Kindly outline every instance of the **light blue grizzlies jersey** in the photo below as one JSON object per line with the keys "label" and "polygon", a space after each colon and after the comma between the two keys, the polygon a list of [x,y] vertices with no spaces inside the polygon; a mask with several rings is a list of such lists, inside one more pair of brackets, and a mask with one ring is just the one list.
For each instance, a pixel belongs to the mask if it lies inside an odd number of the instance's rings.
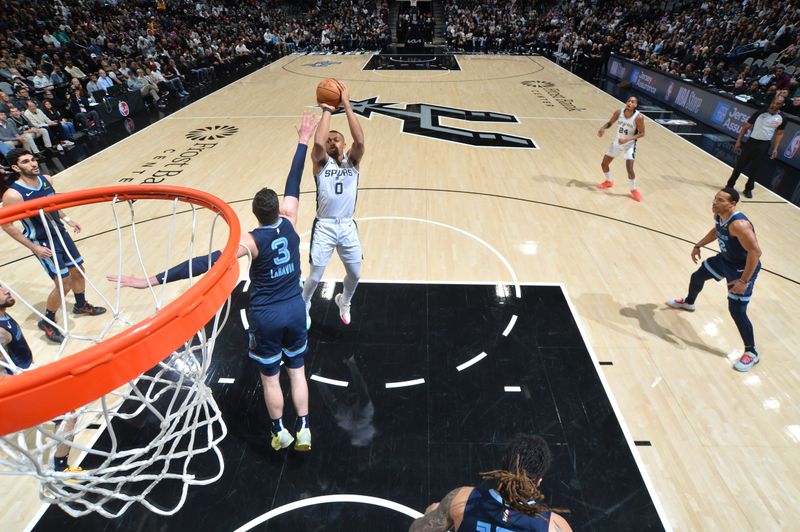
{"label": "light blue grizzlies jersey", "polygon": [[[33,188],[26,185],[19,179],[9,187],[20,193],[24,201],[50,196],[55,194],[52,184],[42,175],[38,175],[39,185]],[[48,236],[41,218],[37,212],[37,215],[20,220],[23,226],[23,235],[30,240],[38,242],[48,242]],[[47,214],[50,228],[54,240],[57,244],[58,240],[56,229],[63,234],[66,234],[64,227],[60,219],[58,211],[54,211]]]}
{"label": "light blue grizzlies jersey", "polygon": [[315,178],[317,190],[317,218],[322,219],[326,218],[347,219],[354,217],[357,194],[359,171],[350,163],[349,158],[345,155],[340,166],[331,156]]}
{"label": "light blue grizzlies jersey", "polygon": [[729,231],[729,226],[733,221],[740,220],[744,220],[750,223],[748,218],[742,213],[737,211],[728,220],[723,221],[720,216],[716,216],[716,235],[721,255],[725,261],[735,265],[744,265],[748,254],[737,238],[731,235]]}
{"label": "light blue grizzlies jersey", "polygon": [[258,248],[258,255],[251,265],[250,270],[251,287],[249,291],[251,308],[261,307],[290,299],[301,294],[300,279],[301,274],[299,245],[300,239],[292,224],[287,218],[280,217],[278,222],[271,226],[261,226],[250,232]]}

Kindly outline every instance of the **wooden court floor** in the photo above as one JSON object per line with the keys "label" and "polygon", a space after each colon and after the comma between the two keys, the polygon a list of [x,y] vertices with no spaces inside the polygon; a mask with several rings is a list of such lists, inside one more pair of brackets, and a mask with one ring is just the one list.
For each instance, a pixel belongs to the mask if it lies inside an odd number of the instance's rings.
{"label": "wooden court floor", "polygon": [[[731,169],[648,118],[645,135],[636,149],[636,167],[643,203],[629,198],[622,161],[611,163],[617,186],[606,192],[595,187],[602,179],[599,163],[610,139],[599,139],[595,132],[622,103],[541,57],[458,56],[461,71],[364,71],[368,56],[291,56],[287,57],[191,105],[56,176],[57,191],[119,184],[153,182],[204,189],[230,202],[248,199],[262,185],[282,190],[296,140],[294,128],[303,109],[313,104],[315,84],[329,76],[344,80],[362,117],[367,149],[362,165],[357,215],[365,255],[363,278],[372,281],[487,282],[564,283],[597,359],[605,364],[599,367],[632,441],[651,443],[635,449],[666,520],[675,530],[793,530],[800,519],[800,376],[793,358],[800,342],[800,263],[800,210],[762,188],[739,206],[753,221],[763,252],[763,266],[749,310],[762,360],[749,374],[739,374],[730,368],[742,349],[721,285],[707,284],[694,314],[667,309],[664,300],[684,296],[693,266],[689,256],[692,244],[712,227],[711,201]],[[33,302],[42,303],[51,286],[35,261],[7,237],[2,239],[0,278],[17,283]],[[2,529],[22,530],[39,508],[33,481],[0,477]],[[107,217],[93,216],[94,208],[69,213],[85,225],[79,246],[93,278],[115,269],[108,254]],[[308,163],[303,180],[299,228],[307,232],[314,217],[314,184]],[[13,315],[22,322],[37,359],[45,361],[51,348],[36,333],[34,316],[16,308]],[[246,200],[233,203],[245,229],[256,225]],[[344,116],[334,116],[332,125],[350,138]],[[344,272],[334,259],[325,276],[339,279]]]}

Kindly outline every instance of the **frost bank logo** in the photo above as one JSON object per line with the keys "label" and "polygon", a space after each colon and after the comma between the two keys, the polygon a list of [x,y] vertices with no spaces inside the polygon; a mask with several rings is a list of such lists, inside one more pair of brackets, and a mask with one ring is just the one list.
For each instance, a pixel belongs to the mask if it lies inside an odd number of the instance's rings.
{"label": "frost bank logo", "polygon": [[712,113],[711,121],[715,124],[719,125],[724,123],[727,117],[730,110],[730,106],[723,102],[719,102],[716,107],[713,114]]}

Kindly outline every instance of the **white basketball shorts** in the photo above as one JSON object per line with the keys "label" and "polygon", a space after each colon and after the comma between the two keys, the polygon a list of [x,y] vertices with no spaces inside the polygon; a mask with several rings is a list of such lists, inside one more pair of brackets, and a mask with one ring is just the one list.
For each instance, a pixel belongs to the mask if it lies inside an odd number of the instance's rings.
{"label": "white basketball shorts", "polygon": [[316,219],[312,228],[310,252],[311,264],[315,266],[326,266],[335,248],[343,263],[348,264],[362,262],[362,251],[356,223],[351,219]]}
{"label": "white basketball shorts", "polygon": [[619,144],[617,140],[614,140],[605,153],[605,155],[612,157],[616,157],[621,154],[624,154],[624,158],[627,160],[634,160],[635,156],[635,152],[636,142],[632,141],[624,144]]}

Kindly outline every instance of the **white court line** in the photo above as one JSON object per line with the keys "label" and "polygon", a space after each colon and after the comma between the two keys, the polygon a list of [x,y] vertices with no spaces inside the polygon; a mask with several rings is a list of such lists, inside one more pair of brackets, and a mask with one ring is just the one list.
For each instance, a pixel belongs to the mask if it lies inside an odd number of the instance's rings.
{"label": "white court line", "polygon": [[517,320],[517,315],[513,315],[508,325],[504,331],[502,336],[508,336],[508,335],[513,328]]}
{"label": "white court line", "polygon": [[249,323],[246,316],[246,309],[242,308],[240,311],[241,320],[245,330],[249,330]]}
{"label": "white court line", "polygon": [[223,384],[232,384],[236,381],[235,380],[234,378],[219,378],[218,381],[218,383]]}
{"label": "white court line", "polygon": [[390,500],[369,496],[350,494],[342,494],[340,495],[329,495],[307,498],[274,509],[248,522],[235,530],[234,532],[245,532],[275,517],[294,510],[310,506],[329,503],[358,503],[379,506],[389,509],[408,516],[414,519],[420,518],[423,514],[413,509]]}
{"label": "white court line", "polygon": [[456,368],[459,372],[475,364],[484,358],[488,356],[486,352],[482,352],[471,359],[463,363]]}
{"label": "white court line", "polygon": [[504,391],[507,392],[521,392],[521,387],[519,386],[504,386]]}
{"label": "white court line", "polygon": [[422,377],[418,379],[410,380],[406,381],[392,382],[387,382],[385,385],[386,389],[406,387],[417,385],[426,383]]}
{"label": "white court line", "polygon": [[664,527],[668,531],[673,530],[667,518],[667,513],[660,500],[646,468],[636,447],[631,433],[625,421],[618,403],[606,378],[599,364],[598,359],[591,345],[579,315],[564,285],[562,284],[562,292],[578,328],[585,346],[590,355],[593,364],[624,435],[646,487]]}
{"label": "white court line", "polygon": [[344,381],[332,379],[317,375],[311,375],[310,378],[312,380],[323,383],[341,387],[346,387],[350,384],[346,381]]}

